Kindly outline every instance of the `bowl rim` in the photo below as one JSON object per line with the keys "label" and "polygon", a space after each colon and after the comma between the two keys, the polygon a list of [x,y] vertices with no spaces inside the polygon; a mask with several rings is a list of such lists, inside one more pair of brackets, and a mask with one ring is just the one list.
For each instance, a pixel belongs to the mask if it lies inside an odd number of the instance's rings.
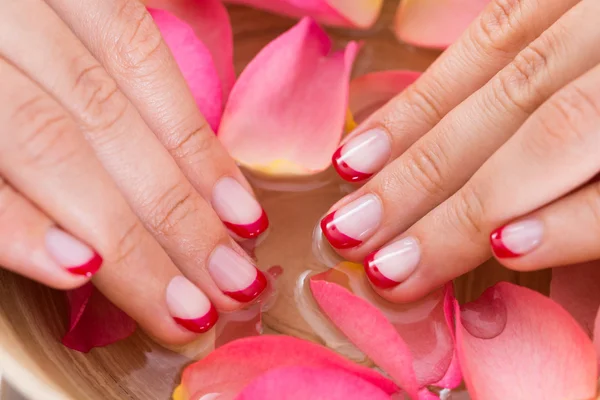
{"label": "bowl rim", "polygon": [[0,346],[0,370],[2,374],[2,379],[13,387],[15,390],[28,399],[53,400],[72,400],[68,397],[59,393],[42,379],[32,372],[28,370],[11,355],[4,347]]}

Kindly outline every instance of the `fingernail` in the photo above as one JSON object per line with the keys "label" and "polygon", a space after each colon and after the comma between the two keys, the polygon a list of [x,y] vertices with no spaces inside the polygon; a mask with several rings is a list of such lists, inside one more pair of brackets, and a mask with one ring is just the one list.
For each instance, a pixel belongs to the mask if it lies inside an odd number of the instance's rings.
{"label": "fingernail", "polygon": [[212,197],[212,204],[214,209],[227,228],[238,236],[245,239],[255,238],[265,231],[269,227],[269,222],[266,214],[254,197],[240,184],[235,179],[228,177],[220,179],[214,186]]}
{"label": "fingernail", "polygon": [[218,318],[218,314],[216,310],[204,293],[191,282],[183,276],[175,276],[166,288],[166,301],[169,311],[175,322],[190,331],[197,333],[203,333],[207,331],[216,324]]}
{"label": "fingernail", "polygon": [[90,277],[96,273],[100,268],[103,261],[102,257],[91,248],[71,235],[56,227],[50,227],[47,232],[45,237],[46,249],[53,259],[61,266],[72,274]]}
{"label": "fingernail", "polygon": [[498,229],[491,233],[490,240],[493,252],[499,258],[513,258],[521,256],[528,253],[537,247],[541,242],[543,234],[543,224],[540,220],[529,219],[507,225]]}
{"label": "fingernail", "polygon": [[209,258],[208,267],[209,272],[216,284],[223,293],[237,301],[245,303],[253,300],[259,296],[267,286],[267,282],[264,274],[260,271],[250,262],[232,249],[222,245],[218,245]]}
{"label": "fingernail", "polygon": [[395,242],[369,255],[365,260],[365,267],[366,273],[369,279],[375,286],[385,289],[393,287],[407,279],[413,272],[416,268],[420,260],[420,246],[416,239],[412,237],[408,237]]}
{"label": "fingernail", "polygon": [[390,157],[391,151],[391,145],[390,140],[386,132],[379,128],[375,128],[367,131],[353,138],[336,150],[332,158],[332,162],[334,167],[340,176],[344,179],[351,182],[356,182],[368,179],[382,168]]}
{"label": "fingernail", "polygon": [[372,194],[368,194],[357,199],[329,214],[321,220],[321,228],[326,238],[333,247],[340,249],[346,249],[359,246],[361,244],[373,234],[380,224],[383,212],[381,203],[378,197]]}

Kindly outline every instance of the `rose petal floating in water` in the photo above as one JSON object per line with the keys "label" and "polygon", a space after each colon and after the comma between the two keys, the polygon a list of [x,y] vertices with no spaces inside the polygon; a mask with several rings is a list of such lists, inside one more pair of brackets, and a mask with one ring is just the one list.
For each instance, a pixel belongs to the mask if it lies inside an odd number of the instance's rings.
{"label": "rose petal floating in water", "polygon": [[331,51],[332,43],[326,33],[312,20],[305,18],[292,28],[264,47],[245,69],[234,86],[224,112],[219,132],[220,138],[233,157],[246,167],[275,175],[293,175],[314,174],[329,167],[331,155],[339,144],[344,126],[348,97],[349,76],[358,47],[356,43],[350,42],[343,51]]}
{"label": "rose petal floating in water", "polygon": [[226,0],[227,2],[247,5],[296,18],[308,16],[324,24],[339,26],[362,28],[367,28],[373,25],[377,19],[381,10],[384,0],[277,0]]}
{"label": "rose petal floating in water", "polygon": [[391,400],[391,396],[378,387],[343,370],[294,366],[274,369],[265,373],[254,380],[237,396],[235,400],[296,400],[300,399],[321,400]]}
{"label": "rose petal floating in water", "polygon": [[[199,109],[214,130],[218,129],[224,105],[223,101],[226,97],[226,89],[223,84],[229,84],[226,71],[221,73],[225,82],[222,81],[210,50],[197,35],[197,32],[188,23],[165,10],[148,8],[149,11],[160,30],[165,42],[169,47],[179,67],[191,90]],[[204,7],[209,10],[208,5],[213,3],[217,11],[210,14],[218,14],[218,7],[224,7],[216,0],[212,0],[203,3]],[[230,41],[231,37],[223,38],[223,42]],[[223,10],[226,19],[228,14]],[[227,46],[223,45],[225,53]],[[204,26],[196,24],[197,27]]]}
{"label": "rose petal floating in water", "polygon": [[352,80],[350,84],[349,104],[349,108],[356,123],[360,123],[366,119],[370,115],[385,104],[415,81],[421,74],[420,72],[401,70],[389,70],[370,73]]}
{"label": "rose petal floating in water", "polygon": [[[453,300],[452,289],[450,284],[442,292],[412,306],[402,306],[389,303],[378,296],[370,287],[364,278],[364,271],[349,267],[347,262],[336,268],[313,277],[310,284],[312,292],[318,304],[335,325],[339,329],[362,351],[393,378],[405,390],[414,398],[424,398],[429,396],[427,389],[421,390],[427,385],[437,385],[450,388],[458,386],[461,381],[460,369],[453,350],[452,315],[451,305]],[[349,292],[346,288],[351,288],[354,293]]]}
{"label": "rose petal floating in water", "polygon": [[248,384],[261,375],[273,369],[294,366],[341,371],[353,376],[358,380],[363,380],[390,395],[398,392],[398,387],[391,381],[371,369],[357,365],[345,359],[326,348],[316,344],[289,336],[264,336],[241,339],[229,343],[218,349],[203,359],[187,367],[183,373],[181,387],[177,390],[178,400],[196,400],[206,394],[215,393],[220,394],[219,400],[225,400],[234,399]]}
{"label": "rose petal floating in water", "polygon": [[89,352],[92,348],[105,346],[126,338],[136,331],[136,322],[114,305],[98,290],[90,282],[82,287],[66,292],[70,315],[69,328],[61,341],[68,348],[82,352]]}
{"label": "rose petal floating in water", "polygon": [[[219,0],[145,0],[147,6],[167,11],[184,22],[192,28],[196,36],[202,43],[209,50],[221,83],[222,95],[222,102],[224,106],[235,81],[235,72],[233,62],[233,36],[231,24],[227,10]],[[192,86],[194,92],[201,90],[202,86]],[[185,58],[187,54],[183,53],[178,56]],[[176,25],[171,28],[178,29]],[[162,28],[170,28],[166,26]]]}
{"label": "rose petal floating in water", "polygon": [[455,41],[486,6],[491,0],[402,0],[396,14],[394,29],[396,36],[403,42],[419,47],[444,49]]}
{"label": "rose petal floating in water", "polygon": [[[550,299],[537,292],[510,283],[502,282],[490,288],[475,302],[460,307],[455,303],[457,318],[456,336],[458,353],[466,384],[473,400],[540,399],[548,400],[571,399],[590,399],[596,394],[597,369],[594,348],[590,340],[572,317],[561,307]],[[483,322],[485,329],[477,328]],[[486,307],[491,311],[483,312]],[[491,315],[499,312],[500,316]]]}

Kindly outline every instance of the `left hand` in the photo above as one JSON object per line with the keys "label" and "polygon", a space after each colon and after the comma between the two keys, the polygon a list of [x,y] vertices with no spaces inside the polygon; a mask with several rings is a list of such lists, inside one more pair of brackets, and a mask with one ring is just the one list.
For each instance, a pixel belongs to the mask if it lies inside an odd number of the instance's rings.
{"label": "left hand", "polygon": [[392,301],[412,301],[484,262],[493,254],[507,267],[522,271],[572,264],[600,258],[600,183],[592,180],[600,170],[600,54],[597,50],[600,32],[596,19],[600,12],[600,3],[596,0],[540,2],[536,0],[510,1],[495,0],[452,47],[413,85],[374,114],[351,135],[334,164],[348,178],[356,170],[358,180],[378,172],[365,186],[340,201],[322,223],[324,233],[340,254],[351,260],[365,260],[367,274],[381,295]]}

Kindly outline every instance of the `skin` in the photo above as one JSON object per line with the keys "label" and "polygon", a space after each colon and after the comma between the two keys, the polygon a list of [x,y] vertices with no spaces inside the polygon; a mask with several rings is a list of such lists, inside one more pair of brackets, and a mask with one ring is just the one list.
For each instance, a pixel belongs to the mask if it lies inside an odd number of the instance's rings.
{"label": "skin", "polygon": [[17,0],[0,4],[0,126],[0,265],[52,287],[63,289],[75,288],[87,282],[87,278],[70,274],[65,270],[48,268],[49,259],[44,246],[44,236],[49,227],[58,226],[95,250],[105,260],[93,283],[113,302],[125,311],[157,340],[175,344],[188,342],[197,336],[174,323],[165,301],[165,289],[174,276],[183,275],[204,292],[219,310],[233,310],[243,306],[220,292],[207,271],[207,259],[217,245],[224,244],[243,254],[210,205],[211,191],[216,181],[223,177],[233,177],[250,191],[250,187],[205,121],[158,30],[141,2],[130,0]]}
{"label": "skin", "polygon": [[457,43],[448,49],[413,85],[375,113],[351,134],[356,135],[376,127],[384,129],[389,135],[392,145],[392,155],[384,168],[362,187],[333,206],[332,211],[365,194],[376,194],[383,203],[383,221],[375,234],[358,247],[339,251],[346,258],[358,261],[389,243],[408,236],[415,237],[421,246],[421,258],[415,270],[397,286],[387,289],[374,288],[384,297],[395,302],[412,301],[479,265],[492,256],[490,234],[497,228],[526,219],[538,219],[545,230],[539,246],[521,257],[499,259],[507,268],[522,271],[573,264],[600,258],[600,183],[593,179],[600,171],[600,132],[600,54],[596,51],[600,31],[593,19],[600,11],[600,3],[594,0],[541,1],[537,0],[494,0]]}

